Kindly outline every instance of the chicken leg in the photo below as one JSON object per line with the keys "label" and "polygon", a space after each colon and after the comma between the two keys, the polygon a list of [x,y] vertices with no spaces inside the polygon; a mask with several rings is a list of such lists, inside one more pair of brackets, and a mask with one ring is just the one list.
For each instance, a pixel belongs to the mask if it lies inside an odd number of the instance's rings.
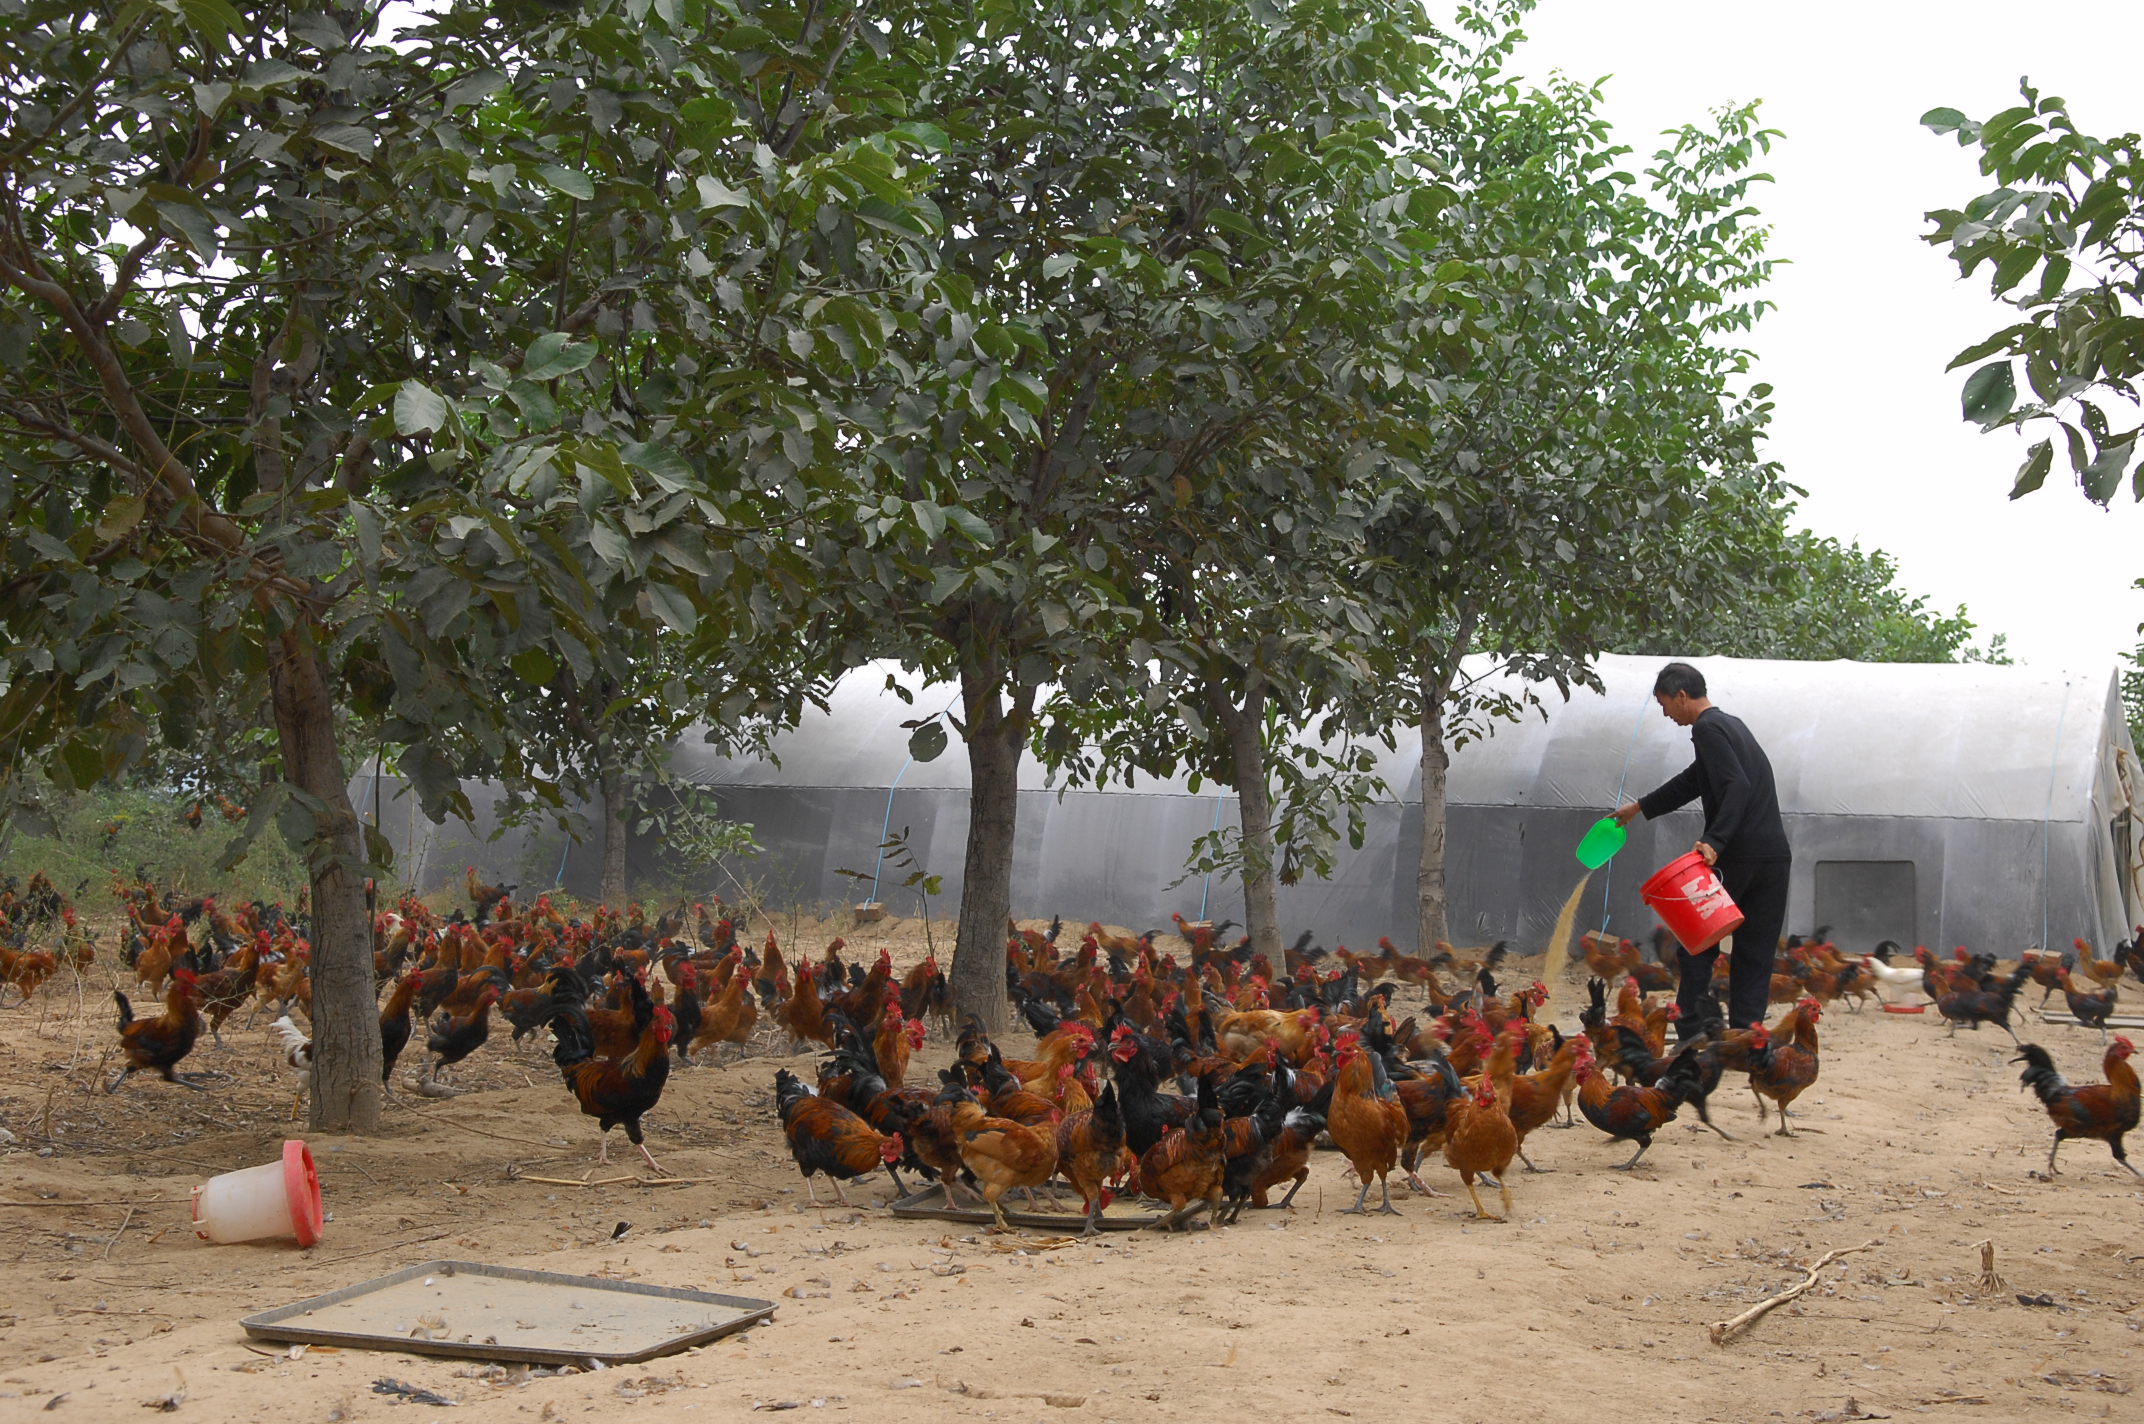
{"label": "chicken leg", "polygon": [[1640,1140],[1639,1148],[1632,1158],[1622,1164],[1614,1164],[1616,1170],[1627,1171],[1632,1170],[1649,1148],[1652,1142],[1651,1136],[1646,1136]]}
{"label": "chicken leg", "polygon": [[1702,1124],[1730,1142],[1734,1141],[1734,1138],[1710,1119],[1706,1101],[1702,1099],[1693,1099],[1692,1104],[1695,1108]]}
{"label": "chicken leg", "polygon": [[1779,1129],[1772,1135],[1782,1137],[1791,1137],[1795,1136],[1789,1125],[1787,1106],[1782,1103],[1777,1106],[1780,1119]]}
{"label": "chicken leg", "polygon": [[1481,1204],[1473,1179],[1465,1179],[1466,1187],[1474,1205],[1476,1218],[1482,1220],[1503,1220],[1503,1218],[1492,1217]]}
{"label": "chicken leg", "polygon": [[1361,1180],[1360,1188],[1356,1202],[1350,1207],[1340,1209],[1339,1214],[1348,1214],[1365,1215],[1369,1214],[1364,1205],[1370,1180],[1365,1176]]}
{"label": "chicken leg", "polygon": [[[1187,1201],[1152,1224],[1149,1229],[1160,1230],[1188,1230],[1188,1219],[1201,1211],[1208,1209],[1213,1205],[1207,1198],[1195,1198]],[[1210,1220],[1206,1228],[1211,1230]]]}

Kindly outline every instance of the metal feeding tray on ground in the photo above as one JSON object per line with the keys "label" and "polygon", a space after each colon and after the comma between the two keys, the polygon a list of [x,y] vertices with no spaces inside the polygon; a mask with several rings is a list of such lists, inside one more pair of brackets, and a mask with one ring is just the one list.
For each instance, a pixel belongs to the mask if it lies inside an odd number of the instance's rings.
{"label": "metal feeding tray on ground", "polygon": [[433,1355],[546,1364],[630,1364],[707,1343],[773,1316],[774,1302],[629,1282],[459,1261],[432,1261],[245,1318],[239,1323],[254,1338]]}
{"label": "metal feeding tray on ground", "polygon": [[[966,1224],[993,1225],[993,1216],[986,1205],[950,1205],[942,1185],[934,1184],[892,1203],[890,1209],[894,1216],[913,1219],[936,1219]],[[1007,1196],[1004,1215],[1008,1223],[1016,1226],[1059,1233],[1075,1233],[1084,1229],[1084,1217],[1076,1202],[1065,1212],[1014,1210]],[[1149,1205],[1144,1198],[1119,1199],[1103,1210],[1095,1223],[1099,1230],[1134,1230],[1150,1226],[1166,1215],[1166,1209],[1146,1210]]]}
{"label": "metal feeding tray on ground", "polygon": [[[2144,1016],[2129,1014],[2110,1014],[2106,1021],[2108,1028],[2118,1030],[2144,1028]],[[2067,1026],[2083,1026],[2075,1016],[2066,1012],[2038,1009],[2036,1013],[2042,1021],[2052,1024]]]}

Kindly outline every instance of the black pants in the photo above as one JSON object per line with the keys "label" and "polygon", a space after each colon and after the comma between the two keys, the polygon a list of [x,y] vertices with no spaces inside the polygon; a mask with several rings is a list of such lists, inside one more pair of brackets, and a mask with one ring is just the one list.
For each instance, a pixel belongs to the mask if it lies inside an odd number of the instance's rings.
{"label": "black pants", "polygon": [[[1717,869],[1725,889],[1746,918],[1734,933],[1726,1016],[1729,1027],[1749,1027],[1762,1022],[1767,1012],[1773,965],[1786,914],[1791,862],[1783,859],[1720,864]],[[1680,954],[1681,979],[1678,995],[1678,1037],[1695,1037],[1718,1018],[1719,1008],[1711,986],[1720,951],[1715,948],[1696,955]]]}

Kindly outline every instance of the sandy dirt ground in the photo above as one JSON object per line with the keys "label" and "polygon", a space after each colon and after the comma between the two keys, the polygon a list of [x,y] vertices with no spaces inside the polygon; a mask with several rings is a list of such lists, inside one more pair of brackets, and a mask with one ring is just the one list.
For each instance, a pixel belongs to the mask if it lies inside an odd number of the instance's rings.
{"label": "sandy dirt ground", "polygon": [[[683,1184],[562,1186],[594,1169],[597,1137],[534,1044],[516,1056],[499,1036],[458,1072],[459,1098],[399,1098],[379,1139],[312,1138],[332,1219],[320,1245],[211,1246],[187,1225],[187,1189],[211,1174],[270,1161],[287,1134],[291,1093],[262,1018],[185,1065],[219,1075],[204,1094],[138,1078],[108,1098],[100,1087],[115,1039],[106,962],[76,984],[64,973],[27,1006],[0,1012],[0,1251],[12,1279],[0,1303],[0,1419],[139,1420],[145,1405],[203,1419],[352,1420],[415,1417],[427,1407],[375,1389],[389,1380],[437,1393],[475,1420],[726,1418],[799,1407],[876,1420],[1151,1420],[1193,1417],[1225,1404],[1236,1417],[1543,1421],[1606,1408],[1633,1420],[2144,1418],[2144,1183],[2117,1169],[2102,1144],[2069,1144],[2059,1179],[2036,1180],[2051,1134],[2037,1103],[2022,1095],[2000,1030],[1946,1037],[1936,1019],[1834,1010],[1824,1021],[1822,1079],[1799,1103],[1800,1137],[1759,1136],[1752,1098],[1731,1079],[1713,1109],[1735,1142],[1678,1122],[1631,1175],[1609,1170],[1630,1152],[1583,1124],[1530,1139],[1542,1175],[1513,1173],[1518,1216],[1510,1225],[1472,1222],[1464,1200],[1400,1197],[1400,1217],[1338,1215],[1354,1193],[1342,1159],[1322,1153],[1292,1211],[1247,1212],[1236,1228],[1178,1236],[1118,1232],[1094,1241],[892,1218],[885,1178],[851,1191],[867,1207],[810,1209],[771,1108],[775,1067],[809,1073],[811,1059],[766,1046],[739,1064],[678,1071],[648,1127],[652,1150]],[[239,1318],[433,1258],[472,1260],[762,1297],[779,1305],[772,1322],[691,1352],[619,1369],[553,1374],[388,1352],[273,1347],[248,1341]],[[1794,1282],[1825,1251],[1859,1245],[1809,1292],[1722,1348],[1705,1328]],[[2098,1035],[2027,1015],[2021,1033],[2047,1044],[2073,1080],[2098,1078]],[[897,923],[849,937],[867,962],[882,940],[912,960],[918,937]],[[2000,1289],[1980,1285],[1980,1241],[1994,1242]],[[951,1056],[935,1038],[917,1061],[932,1070]],[[1460,1190],[1441,1163],[1424,1172],[1440,1190]],[[1583,993],[1564,992],[1558,1006],[1568,1024]],[[809,925],[792,944],[817,954]]]}

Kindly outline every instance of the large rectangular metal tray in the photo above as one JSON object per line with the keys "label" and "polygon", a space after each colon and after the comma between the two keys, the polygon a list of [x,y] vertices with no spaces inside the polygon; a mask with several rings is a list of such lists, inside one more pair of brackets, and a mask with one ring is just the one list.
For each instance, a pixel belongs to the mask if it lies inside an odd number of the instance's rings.
{"label": "large rectangular metal tray", "polygon": [[683,1289],[461,1261],[435,1260],[242,1319],[241,1325],[254,1338],[456,1357],[548,1364],[633,1364],[714,1340],[773,1316],[774,1302]]}
{"label": "large rectangular metal tray", "polygon": [[[2107,1020],[2108,1028],[2117,1030],[2144,1028],[2144,1016],[2132,1014],[2110,1014]],[[2068,1026],[2082,1026],[2079,1020],[2069,1012],[2046,1009],[2036,1009],[2037,1016],[2047,1023]]]}
{"label": "large rectangular metal tray", "polygon": [[[995,1221],[987,1206],[975,1205],[951,1206],[941,1184],[932,1184],[892,1203],[889,1209],[896,1217],[944,1220],[966,1224],[991,1225]],[[1004,1209],[1007,1222],[1015,1226],[1061,1233],[1076,1233],[1084,1229],[1084,1218],[1075,1201],[1070,1210],[1062,1212]],[[1133,1207],[1149,1205],[1142,1197],[1114,1201],[1097,1219],[1097,1228],[1104,1231],[1133,1230],[1152,1225],[1166,1215],[1166,1209],[1140,1211]]]}

